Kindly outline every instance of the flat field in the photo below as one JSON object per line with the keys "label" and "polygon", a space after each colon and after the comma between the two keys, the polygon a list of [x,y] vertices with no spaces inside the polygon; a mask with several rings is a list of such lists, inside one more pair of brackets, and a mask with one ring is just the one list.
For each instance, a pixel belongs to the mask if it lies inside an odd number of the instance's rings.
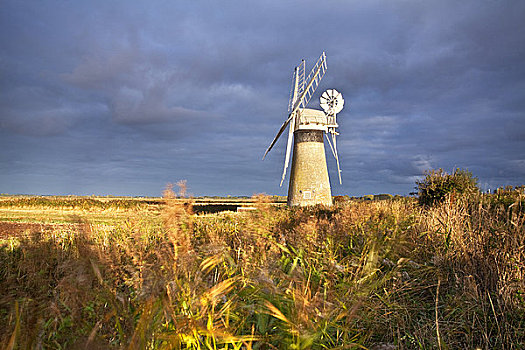
{"label": "flat field", "polygon": [[[332,207],[288,208],[268,197],[242,199],[114,198],[72,197],[0,197],[0,325],[0,344],[7,348],[184,349],[420,349],[493,348],[520,349],[525,347],[525,248],[523,194],[510,192],[503,195],[479,195],[466,198],[452,198],[432,207],[420,207],[412,197],[377,201],[345,201]],[[210,210],[214,204],[221,210],[252,205],[256,210],[245,212]]]}

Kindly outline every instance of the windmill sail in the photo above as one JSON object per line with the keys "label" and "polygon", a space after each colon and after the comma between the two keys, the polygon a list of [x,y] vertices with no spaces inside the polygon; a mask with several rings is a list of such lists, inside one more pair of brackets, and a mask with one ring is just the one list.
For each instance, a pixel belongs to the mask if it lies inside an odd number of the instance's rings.
{"label": "windmill sail", "polygon": [[265,158],[265,157],[268,153],[273,147],[278,139],[284,131],[286,128],[291,119],[295,116],[294,115],[290,115],[290,116],[282,125],[277,134],[268,148],[263,156],[263,161]]}
{"label": "windmill sail", "polygon": [[294,70],[291,89],[290,93],[290,97],[288,107],[288,113],[290,113],[294,106],[298,96],[304,91],[305,83],[305,60],[302,60],[301,62]]}
{"label": "windmill sail", "polygon": [[293,135],[295,127],[295,119],[294,117],[291,121],[289,131],[287,144],[287,148],[285,158],[285,162],[281,180],[280,185],[281,188],[286,175],[286,173],[289,162],[292,144],[293,139]]}
{"label": "windmill sail", "polygon": [[342,184],[341,171],[340,166],[337,149],[336,140],[336,135],[334,134],[332,134],[334,147],[335,155],[336,162],[337,164],[338,173],[339,183]]}
{"label": "windmill sail", "polygon": [[327,68],[326,57],[324,51],[306,79],[307,83],[304,90],[299,96],[293,109],[291,113],[295,112],[299,107],[305,108],[313,94],[317,88],[321,79],[322,79],[325,73]]}
{"label": "windmill sail", "polygon": [[325,134],[327,140],[330,147],[332,153],[336,161],[338,172],[339,183],[342,184],[341,172],[340,165],[338,157],[336,141],[336,133],[331,131],[332,137],[332,141],[330,141],[328,134]]}
{"label": "windmill sail", "polygon": [[[299,93],[299,91],[304,91],[304,87],[305,81],[304,82],[305,70],[305,60],[302,60],[301,64],[294,70],[294,79],[292,85],[292,92],[289,105],[289,110],[295,103]],[[289,129],[286,152],[285,160],[280,186],[281,187],[286,175],[287,168],[289,163],[291,149],[295,124],[295,119],[293,113]]]}
{"label": "windmill sail", "polygon": [[[305,64],[304,59],[296,69],[296,73],[294,75],[294,85],[296,86],[295,91],[303,91],[296,94],[297,98],[292,98],[290,99],[292,107],[287,120],[282,125],[274,139],[264,154],[263,160],[267,154],[273,147],[290,122],[295,117],[295,113],[300,107],[305,108],[320,82],[326,71],[327,67],[325,54],[324,51],[306,79],[304,79],[304,66]],[[301,74],[301,65],[302,67],[302,77]]]}

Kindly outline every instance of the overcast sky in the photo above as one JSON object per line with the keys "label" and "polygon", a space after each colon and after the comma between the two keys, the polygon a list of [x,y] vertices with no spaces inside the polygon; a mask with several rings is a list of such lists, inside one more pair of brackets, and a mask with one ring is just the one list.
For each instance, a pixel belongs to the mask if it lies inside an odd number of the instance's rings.
{"label": "overcast sky", "polygon": [[471,170],[483,189],[525,184],[525,1],[517,1],[213,1],[35,1],[5,0],[0,2],[0,192],[36,194],[160,195],[167,183],[185,179],[192,195],[249,195],[259,193],[286,195],[288,178],[280,189],[286,137],[282,137],[263,162],[261,158],[286,116],[293,68],[304,58],[309,71],[321,53],[326,52],[328,69],[308,107],[319,108],[318,96],[327,88],[336,88],[345,97],[345,108],[338,116],[340,135],[337,139],[344,183],[339,186],[334,158],[327,152],[333,194],[361,195],[379,193],[408,194],[425,170],[441,168],[451,172],[455,167]]}

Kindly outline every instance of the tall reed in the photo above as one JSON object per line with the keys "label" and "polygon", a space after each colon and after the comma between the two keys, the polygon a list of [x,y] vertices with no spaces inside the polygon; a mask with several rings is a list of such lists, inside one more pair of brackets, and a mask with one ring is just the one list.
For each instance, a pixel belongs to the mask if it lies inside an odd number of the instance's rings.
{"label": "tall reed", "polygon": [[436,207],[422,208],[409,199],[362,202],[357,201],[341,202],[333,207],[286,208],[269,205],[269,199],[261,195],[255,198],[257,211],[239,213],[227,212],[204,216],[192,214],[192,200],[183,194],[185,184],[180,182],[178,194],[170,187],[166,189],[163,207],[155,222],[136,213],[109,231],[87,223],[57,229],[51,234],[36,233],[2,241],[0,252],[0,320],[5,326],[0,331],[0,339],[6,348],[34,348],[225,349],[308,349],[341,348],[400,349],[427,348],[501,348],[516,349],[525,346],[524,317],[524,213],[519,204],[512,205],[481,195],[477,198],[448,200]]}

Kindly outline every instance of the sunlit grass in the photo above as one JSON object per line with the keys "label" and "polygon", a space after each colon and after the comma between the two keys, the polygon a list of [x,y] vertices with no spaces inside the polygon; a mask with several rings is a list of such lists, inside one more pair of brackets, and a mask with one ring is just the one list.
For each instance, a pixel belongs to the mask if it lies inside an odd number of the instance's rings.
{"label": "sunlit grass", "polygon": [[[387,348],[392,349],[499,348],[518,349],[525,346],[524,216],[519,195],[514,202],[485,197],[475,199],[448,201],[436,207],[423,209],[411,199],[360,202],[356,201],[342,202],[335,207],[289,208],[271,206],[266,196],[255,197],[257,210],[243,213],[225,212],[209,215],[194,215],[191,200],[181,200],[168,187],[163,205],[155,210],[141,205],[124,209],[102,207],[73,209],[76,220],[41,234],[28,232],[0,241],[0,323],[6,325],[0,331],[0,340],[10,348],[42,347],[47,348],[214,349],[282,349]],[[69,213],[42,206],[25,212],[32,219],[52,223],[67,221]],[[2,213],[4,219],[17,220],[25,211],[13,207]]]}

